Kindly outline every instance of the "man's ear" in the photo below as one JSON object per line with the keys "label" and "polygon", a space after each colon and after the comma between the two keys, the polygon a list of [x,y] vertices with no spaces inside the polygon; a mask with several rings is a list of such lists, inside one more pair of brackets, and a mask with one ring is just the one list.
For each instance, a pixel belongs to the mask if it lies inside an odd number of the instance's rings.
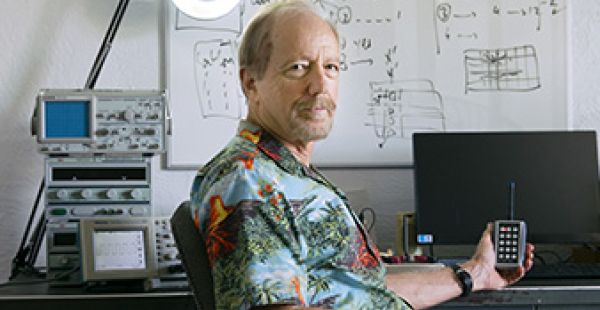
{"label": "man's ear", "polygon": [[256,87],[256,80],[255,75],[246,68],[241,68],[239,72],[239,76],[241,83],[242,89],[249,102],[256,102],[258,98],[258,95]]}

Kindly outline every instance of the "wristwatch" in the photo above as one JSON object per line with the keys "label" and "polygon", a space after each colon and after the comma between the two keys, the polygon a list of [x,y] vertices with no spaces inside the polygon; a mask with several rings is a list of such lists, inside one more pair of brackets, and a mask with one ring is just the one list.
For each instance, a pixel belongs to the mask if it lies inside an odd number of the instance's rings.
{"label": "wristwatch", "polygon": [[471,275],[464,269],[458,265],[452,265],[451,268],[453,270],[456,277],[460,285],[462,290],[462,294],[459,296],[463,297],[467,296],[471,293],[473,286],[473,281]]}

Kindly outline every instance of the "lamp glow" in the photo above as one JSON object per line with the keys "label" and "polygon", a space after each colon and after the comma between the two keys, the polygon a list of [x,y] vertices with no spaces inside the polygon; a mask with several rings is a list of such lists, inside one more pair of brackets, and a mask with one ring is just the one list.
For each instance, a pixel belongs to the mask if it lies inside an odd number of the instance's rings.
{"label": "lamp glow", "polygon": [[176,7],[180,10],[187,15],[194,18],[201,19],[215,19],[225,15],[231,11],[234,7],[238,5],[239,0],[172,0]]}

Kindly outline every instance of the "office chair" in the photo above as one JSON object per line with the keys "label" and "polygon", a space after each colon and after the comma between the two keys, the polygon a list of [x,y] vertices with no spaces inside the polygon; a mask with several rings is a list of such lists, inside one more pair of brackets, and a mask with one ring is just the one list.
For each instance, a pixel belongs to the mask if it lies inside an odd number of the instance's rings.
{"label": "office chair", "polygon": [[185,270],[187,274],[188,282],[192,291],[197,308],[204,310],[215,310],[215,305],[213,285],[213,280],[204,243],[204,238],[194,225],[190,210],[189,201],[184,201],[178,207],[173,214],[170,220],[173,235]]}

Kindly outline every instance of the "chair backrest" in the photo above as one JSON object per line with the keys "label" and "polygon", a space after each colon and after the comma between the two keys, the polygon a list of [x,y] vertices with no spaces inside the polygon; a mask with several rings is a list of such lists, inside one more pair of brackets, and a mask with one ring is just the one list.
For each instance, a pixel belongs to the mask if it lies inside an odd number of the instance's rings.
{"label": "chair backrest", "polygon": [[204,239],[194,224],[190,210],[189,201],[183,201],[175,211],[170,220],[174,237],[182,262],[187,274],[189,284],[193,294],[198,309],[207,310],[211,310],[215,309],[215,305],[212,274],[209,265],[208,258],[204,244]]}

